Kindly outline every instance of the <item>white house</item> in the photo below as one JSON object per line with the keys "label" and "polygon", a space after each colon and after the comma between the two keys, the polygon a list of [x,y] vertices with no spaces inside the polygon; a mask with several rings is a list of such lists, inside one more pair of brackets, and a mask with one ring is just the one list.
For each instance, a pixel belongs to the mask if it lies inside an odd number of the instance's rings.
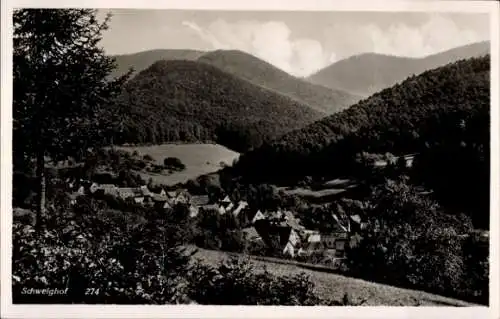
{"label": "white house", "polygon": [[253,224],[257,221],[259,220],[266,219],[265,215],[259,210],[258,210],[256,214],[254,216],[252,220],[252,224]]}

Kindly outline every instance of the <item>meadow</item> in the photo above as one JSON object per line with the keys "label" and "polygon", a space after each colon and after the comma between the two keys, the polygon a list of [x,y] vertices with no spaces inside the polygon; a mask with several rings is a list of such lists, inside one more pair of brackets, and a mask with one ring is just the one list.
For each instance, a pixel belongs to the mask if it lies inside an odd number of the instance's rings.
{"label": "meadow", "polygon": [[173,185],[180,183],[184,183],[193,178],[219,170],[222,166],[221,163],[228,165],[232,165],[233,161],[238,158],[240,154],[218,144],[161,144],[163,145],[141,146],[120,146],[115,148],[132,152],[136,151],[140,156],[149,155],[159,164],[163,164],[163,160],[167,157],[174,157],[180,159],[182,163],[186,165],[186,169],[182,171],[177,171],[167,175],[147,172],[138,172],[145,181],[152,177],[154,184]]}
{"label": "meadow", "polygon": [[[341,301],[346,292],[354,303],[366,300],[363,306],[476,306],[470,303],[425,292],[400,288],[349,277],[337,274],[311,270],[287,264],[270,262],[261,260],[251,259],[251,263],[254,264],[256,271],[262,271],[264,265],[273,275],[297,275],[303,272],[310,277],[315,284],[315,290],[320,297]],[[194,258],[213,266],[217,266],[221,261],[231,258],[229,254],[219,251],[197,248],[198,252],[194,256]]]}

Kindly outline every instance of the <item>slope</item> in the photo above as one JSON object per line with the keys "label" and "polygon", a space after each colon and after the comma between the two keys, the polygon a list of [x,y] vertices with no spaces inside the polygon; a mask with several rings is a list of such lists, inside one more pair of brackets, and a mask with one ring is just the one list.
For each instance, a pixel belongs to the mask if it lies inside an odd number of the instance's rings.
{"label": "slope", "polygon": [[193,61],[158,61],[129,81],[117,104],[121,109],[116,111],[124,116],[124,126],[121,133],[115,136],[117,143],[150,143],[157,144],[170,141],[196,141],[211,140],[237,151],[244,151],[270,140],[294,129],[300,128],[322,117],[322,114],[289,98],[270,91],[222,71],[213,66]]}
{"label": "slope", "polygon": [[125,74],[130,68],[134,68],[134,74],[136,74],[148,67],[158,60],[195,60],[205,53],[203,51],[174,49],[160,49],[156,50],[151,50],[129,54],[117,55],[112,56],[115,58],[117,67],[110,76],[115,77]]}
{"label": "slope", "polygon": [[443,52],[422,58],[412,58],[393,56],[372,53],[362,54],[345,59],[328,66],[307,78],[313,83],[329,87],[343,90],[364,96],[368,96],[397,83],[412,75],[417,75],[427,70],[433,69],[451,62],[473,57],[478,57],[489,53],[490,47],[490,42],[480,42],[456,48]]}
{"label": "slope", "polygon": [[342,110],[358,101],[362,97],[333,88],[327,88],[323,86],[310,83],[309,82],[295,77],[283,71],[264,61],[244,52],[235,50],[218,50],[204,54],[197,61],[213,65],[229,73],[233,74],[265,88],[276,91],[300,102],[306,104],[319,111],[329,114]]}
{"label": "slope", "polygon": [[[396,154],[417,153],[425,149],[430,143],[446,141],[456,136],[457,125],[471,120],[476,116],[489,115],[489,56],[456,62],[409,78],[402,83],[373,95],[344,111],[322,119],[302,129],[288,133],[278,140],[267,144],[242,156],[237,166],[239,173],[248,177],[269,181],[277,181],[294,180],[308,175],[335,177],[340,174],[348,174],[356,155],[362,152],[382,153],[389,152]],[[486,143],[489,139],[487,122],[482,131],[473,133],[477,138]]]}

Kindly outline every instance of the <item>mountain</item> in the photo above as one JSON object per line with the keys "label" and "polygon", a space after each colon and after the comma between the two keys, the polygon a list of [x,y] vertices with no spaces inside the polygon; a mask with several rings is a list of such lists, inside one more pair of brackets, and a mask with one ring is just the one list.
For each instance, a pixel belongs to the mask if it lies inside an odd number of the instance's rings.
{"label": "mountain", "polygon": [[[476,114],[489,115],[489,83],[490,65],[488,56],[456,62],[409,78],[403,82],[373,95],[346,110],[324,118],[301,129],[291,132],[272,142],[241,156],[237,168],[239,173],[250,178],[276,182],[299,179],[305,176],[331,176],[348,175],[357,154],[364,152],[383,154],[389,152],[396,154],[418,153],[434,142],[456,137],[456,125],[462,120],[472,119]],[[487,122],[482,130],[488,130],[489,126]]]}
{"label": "mountain", "polygon": [[327,67],[308,77],[310,82],[328,87],[342,90],[363,96],[369,96],[383,89],[390,87],[412,75],[417,75],[427,70],[433,69],[451,62],[457,61],[463,59],[482,56],[490,53],[490,42],[486,41],[472,44],[452,49],[447,51],[421,58],[411,58],[369,53],[359,55],[348,58],[335,63]]}
{"label": "mountain", "polygon": [[173,49],[159,49],[157,50],[150,50],[131,54],[117,55],[112,56],[116,59],[116,64],[117,66],[114,72],[112,72],[111,77],[116,77],[125,74],[132,66],[135,70],[134,75],[147,68],[155,62],[161,60],[186,60],[193,61],[205,53],[204,51]]}
{"label": "mountain", "polygon": [[116,106],[121,108],[114,113],[124,117],[122,132],[114,137],[116,143],[149,143],[156,144],[173,141],[213,141],[239,152],[248,150],[294,129],[300,128],[320,118],[324,115],[292,99],[251,83],[208,64],[192,61],[163,61],[156,62],[127,82],[124,92],[116,101]]}
{"label": "mountain", "polygon": [[329,114],[342,110],[360,100],[362,97],[334,88],[327,88],[321,85],[317,85],[295,77],[283,71],[264,61],[244,52],[236,50],[217,50],[205,54],[198,58],[199,62],[210,64],[262,87],[272,90],[285,95],[301,103],[306,104],[318,111]]}

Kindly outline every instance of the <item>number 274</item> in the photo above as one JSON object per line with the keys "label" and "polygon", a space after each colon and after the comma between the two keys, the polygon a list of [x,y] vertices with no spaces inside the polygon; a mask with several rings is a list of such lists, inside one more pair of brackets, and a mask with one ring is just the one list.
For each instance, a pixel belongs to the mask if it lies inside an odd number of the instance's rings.
{"label": "number 274", "polygon": [[99,288],[86,288],[85,293],[85,295],[99,295]]}

